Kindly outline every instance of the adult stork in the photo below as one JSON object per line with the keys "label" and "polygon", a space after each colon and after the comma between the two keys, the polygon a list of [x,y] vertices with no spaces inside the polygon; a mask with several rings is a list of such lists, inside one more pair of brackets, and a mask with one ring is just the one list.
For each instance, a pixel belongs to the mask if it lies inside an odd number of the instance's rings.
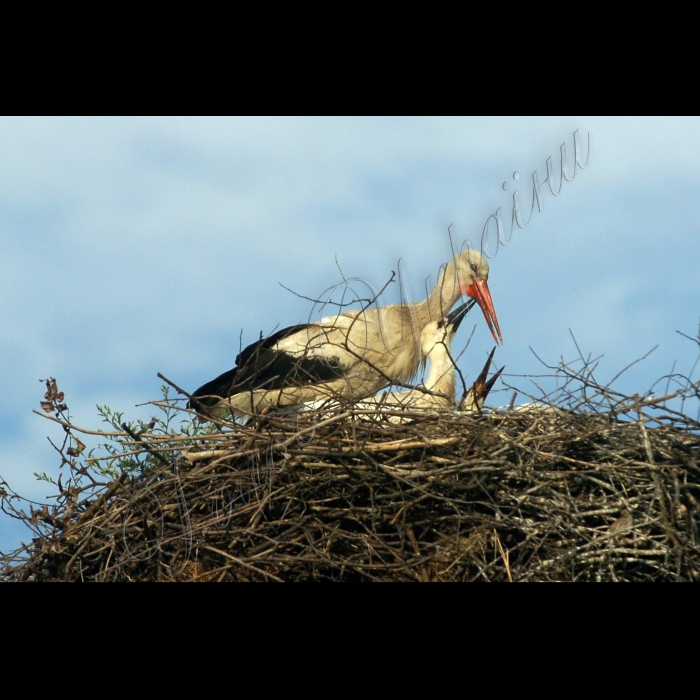
{"label": "adult stork", "polygon": [[477,250],[468,249],[455,256],[441,271],[436,285],[427,298],[420,302],[349,311],[313,323],[290,326],[246,347],[236,358],[236,366],[200,387],[194,392],[188,405],[203,416],[249,416],[269,407],[296,405],[337,397],[354,400],[373,395],[393,382],[408,383],[426,358],[420,347],[421,332],[433,320],[444,319],[462,293],[472,297],[480,306],[496,343],[502,345],[502,336],[488,285],[489,265]]}

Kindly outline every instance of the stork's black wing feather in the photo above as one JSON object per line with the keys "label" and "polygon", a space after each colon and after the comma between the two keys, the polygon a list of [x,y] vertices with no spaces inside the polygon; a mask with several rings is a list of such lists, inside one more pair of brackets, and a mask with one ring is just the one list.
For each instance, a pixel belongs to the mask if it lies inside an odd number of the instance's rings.
{"label": "stork's black wing feather", "polygon": [[239,367],[235,367],[230,370],[222,374],[201,386],[192,393],[190,401],[188,403],[188,408],[201,412],[204,407],[216,405],[219,399],[232,395],[227,393],[236,383],[236,376],[239,371]]}
{"label": "stork's black wing feather", "polygon": [[280,330],[265,338],[262,338],[243,349],[236,358],[236,366],[241,367],[246,364],[251,356],[261,351],[273,347],[279,341],[295,333],[311,327],[311,324],[298,324]]}
{"label": "stork's black wing feather", "polygon": [[344,374],[339,362],[335,358],[313,357],[294,357],[285,352],[276,350],[272,347],[280,340],[292,334],[309,328],[311,324],[301,324],[283,329],[246,347],[236,358],[236,367],[222,374],[198,388],[192,395],[189,407],[198,411],[207,406],[213,406],[221,399],[227,398],[238,393],[258,389],[274,390],[288,387],[333,380]]}

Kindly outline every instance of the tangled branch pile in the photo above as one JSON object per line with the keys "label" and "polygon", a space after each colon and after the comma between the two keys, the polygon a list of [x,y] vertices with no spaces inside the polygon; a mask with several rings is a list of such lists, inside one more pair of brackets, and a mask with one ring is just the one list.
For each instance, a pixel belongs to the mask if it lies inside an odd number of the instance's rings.
{"label": "tangled branch pile", "polygon": [[[700,580],[700,513],[699,422],[671,409],[663,398],[617,397],[586,379],[574,405],[572,391],[555,407],[533,406],[528,410],[491,411],[479,416],[465,413],[411,414],[412,422],[394,423],[387,417],[370,420],[351,409],[334,415],[264,416],[248,427],[229,425],[214,432],[192,435],[126,431],[116,435],[136,467],[103,484],[93,479],[89,489],[63,486],[60,502],[25,515],[37,535],[34,542],[5,559],[3,578],[10,581],[85,580],[385,581]],[[65,458],[74,472],[85,467],[70,455]]]}

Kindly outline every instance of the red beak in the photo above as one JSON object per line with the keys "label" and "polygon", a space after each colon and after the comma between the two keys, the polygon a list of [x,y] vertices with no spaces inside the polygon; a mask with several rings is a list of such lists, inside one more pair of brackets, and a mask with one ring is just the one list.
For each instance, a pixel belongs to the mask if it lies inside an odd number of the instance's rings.
{"label": "red beak", "polygon": [[462,292],[475,299],[481,308],[495,341],[498,345],[502,345],[503,341],[492,299],[486,280],[479,281],[475,280],[469,287],[462,287]]}

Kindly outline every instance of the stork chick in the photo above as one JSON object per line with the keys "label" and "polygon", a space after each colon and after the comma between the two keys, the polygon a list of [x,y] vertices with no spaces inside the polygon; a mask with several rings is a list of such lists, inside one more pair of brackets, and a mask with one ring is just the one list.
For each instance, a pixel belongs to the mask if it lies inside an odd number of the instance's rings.
{"label": "stork chick", "polygon": [[[363,421],[387,420],[392,423],[410,422],[414,417],[396,415],[395,411],[435,410],[455,408],[455,366],[451,351],[451,343],[462,321],[475,302],[470,300],[453,311],[443,320],[430,322],[421,334],[421,349],[430,364],[429,372],[422,387],[406,391],[392,392],[354,403],[352,407],[357,411],[356,416]],[[491,379],[486,380],[495,352],[495,347],[490,354],[483,369],[460,403],[460,410],[468,412],[480,412],[486,398],[504,368],[500,369]],[[335,413],[349,410],[347,403],[335,401],[316,401],[305,405],[303,410],[321,410],[324,420]]]}
{"label": "stork chick", "polygon": [[428,323],[421,335],[421,350],[430,364],[429,371],[424,383],[424,390],[420,389],[390,393],[376,401],[387,406],[399,406],[406,409],[439,408],[453,407],[455,403],[455,366],[450,351],[452,341],[462,321],[475,302],[470,300],[453,311],[446,318]]}
{"label": "stork chick", "polygon": [[480,412],[487,397],[496,381],[505,368],[505,366],[496,372],[489,381],[487,380],[488,374],[496,348],[494,347],[490,354],[484,367],[474,383],[466,393],[460,402],[459,410],[469,412]]}

